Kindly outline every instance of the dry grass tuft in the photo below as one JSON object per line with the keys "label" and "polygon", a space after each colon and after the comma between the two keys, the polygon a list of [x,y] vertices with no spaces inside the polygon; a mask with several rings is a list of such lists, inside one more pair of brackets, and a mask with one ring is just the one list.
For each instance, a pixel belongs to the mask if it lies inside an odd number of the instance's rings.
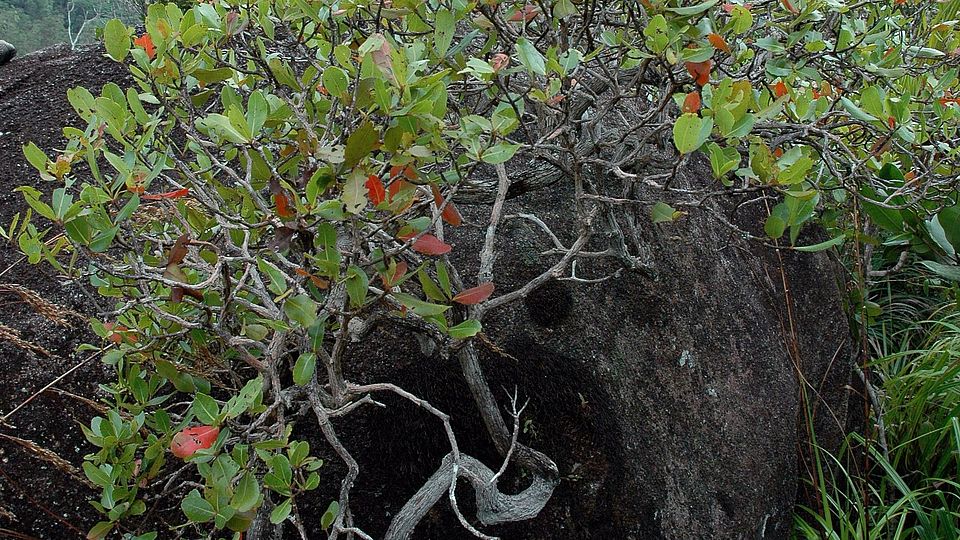
{"label": "dry grass tuft", "polygon": [[28,305],[43,317],[61,326],[71,326],[68,317],[83,319],[84,317],[78,313],[70,309],[44,299],[39,293],[21,285],[9,283],[0,284],[0,292],[6,292],[14,294],[20,297],[22,301]]}
{"label": "dry grass tuft", "polygon": [[76,479],[85,485],[93,489],[97,488],[80,471],[69,462],[51,450],[42,447],[32,441],[1,433],[0,438],[7,440],[16,444],[33,456],[54,466],[59,470]]}
{"label": "dry grass tuft", "polygon": [[30,351],[47,357],[51,357],[54,355],[40,345],[24,340],[20,335],[20,331],[0,323],[0,341],[6,341],[24,350]]}

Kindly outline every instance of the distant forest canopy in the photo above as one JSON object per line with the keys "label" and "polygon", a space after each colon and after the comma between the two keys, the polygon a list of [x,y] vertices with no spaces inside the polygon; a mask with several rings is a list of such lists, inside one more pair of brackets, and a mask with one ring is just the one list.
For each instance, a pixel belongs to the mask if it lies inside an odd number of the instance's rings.
{"label": "distant forest canopy", "polygon": [[95,30],[111,18],[119,18],[128,23],[133,23],[139,15],[143,4],[143,0],[0,0],[0,38],[14,44],[17,48],[19,54],[24,54],[59,43],[66,43],[74,47],[94,41],[96,35]]}

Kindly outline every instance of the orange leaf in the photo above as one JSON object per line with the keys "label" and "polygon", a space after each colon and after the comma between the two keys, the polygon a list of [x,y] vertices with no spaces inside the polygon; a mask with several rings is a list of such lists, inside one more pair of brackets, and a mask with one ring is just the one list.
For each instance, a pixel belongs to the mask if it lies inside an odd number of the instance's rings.
{"label": "orange leaf", "polygon": [[386,198],[386,192],[383,184],[379,177],[371,174],[365,184],[368,190],[368,196],[375,206],[383,202]]}
{"label": "orange leaf", "polygon": [[896,121],[894,117],[890,116],[887,120],[889,128],[892,130],[896,127]]}
{"label": "orange leaf", "polygon": [[719,50],[721,50],[729,54],[732,53],[729,46],[723,37],[716,33],[712,33],[707,36],[708,40],[713,47]]}
{"label": "orange leaf", "polygon": [[168,192],[156,194],[148,194],[141,197],[145,200],[152,200],[175,199],[190,195],[189,194],[189,188],[180,189]]}
{"label": "orange leaf", "polygon": [[149,34],[144,34],[138,38],[134,40],[134,44],[139,47],[145,50],[148,57],[151,61],[155,56],[155,47]]}
{"label": "orange leaf", "polygon": [[789,90],[783,81],[778,81],[774,87],[774,91],[776,98],[782,97],[788,94]]}
{"label": "orange leaf", "polygon": [[712,60],[708,60],[701,62],[686,62],[685,65],[688,72],[699,86],[704,86],[709,82],[711,69],[712,69]]}
{"label": "orange leaf", "polygon": [[444,199],[437,186],[431,185],[435,203],[438,208],[443,207],[441,214],[443,221],[455,227],[462,225],[462,217],[452,201],[448,201],[445,207],[444,204]]}
{"label": "orange leaf", "polygon": [[425,234],[414,242],[412,246],[413,250],[426,255],[442,255],[448,253],[452,250],[453,247],[441,241],[431,234]]}
{"label": "orange leaf", "polygon": [[409,187],[412,187],[412,184],[401,179],[399,179],[391,183],[388,188],[388,192],[391,200],[401,191]]}
{"label": "orange leaf", "polygon": [[293,218],[296,214],[290,207],[288,197],[283,193],[275,193],[273,196],[278,216],[282,218]]}
{"label": "orange leaf", "polygon": [[171,442],[170,448],[172,453],[176,456],[182,459],[188,458],[198,451],[204,449],[210,448],[216,440],[219,434],[219,427],[205,425],[187,428],[175,434]]}
{"label": "orange leaf", "polygon": [[473,288],[462,291],[453,298],[453,301],[465,305],[474,305],[482,302],[489,298],[494,291],[495,287],[492,282],[486,282]]}
{"label": "orange leaf", "polygon": [[701,100],[700,96],[698,92],[692,92],[686,95],[682,108],[682,112],[687,113],[695,113],[699,111],[701,106]]}
{"label": "orange leaf", "polygon": [[303,277],[308,277],[314,285],[319,289],[327,289],[329,286],[329,282],[326,280],[312,274],[301,268],[297,268],[295,271],[296,274]]}

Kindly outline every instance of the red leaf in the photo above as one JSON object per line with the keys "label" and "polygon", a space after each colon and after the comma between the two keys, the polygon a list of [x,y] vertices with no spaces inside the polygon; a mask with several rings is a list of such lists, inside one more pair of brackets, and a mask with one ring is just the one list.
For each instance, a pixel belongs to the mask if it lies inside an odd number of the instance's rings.
{"label": "red leaf", "polygon": [[278,216],[282,218],[292,218],[296,216],[295,211],[290,207],[288,198],[285,193],[275,193],[273,196]]}
{"label": "red leaf", "polygon": [[728,44],[723,37],[716,33],[712,33],[707,36],[708,40],[713,47],[719,50],[721,50],[729,54],[731,51]]}
{"label": "red leaf", "polygon": [[699,86],[704,86],[709,82],[711,69],[712,69],[712,60],[708,60],[701,62],[686,62],[685,65],[687,70]]}
{"label": "red leaf", "polygon": [[778,81],[774,87],[774,91],[776,98],[782,97],[788,94],[789,92],[788,88],[783,81]]}
{"label": "red leaf", "polygon": [[497,72],[509,66],[511,60],[509,56],[503,53],[498,53],[493,55],[491,59],[490,64],[494,71]]}
{"label": "red leaf", "polygon": [[453,247],[441,241],[431,234],[425,234],[414,242],[412,246],[413,250],[426,255],[442,255],[448,253],[452,250]]}
{"label": "red leaf", "polygon": [[170,448],[172,453],[176,456],[182,459],[188,458],[198,451],[204,449],[210,448],[216,440],[220,431],[218,427],[205,425],[187,428],[175,434],[171,442]]}
{"label": "red leaf", "polygon": [[386,288],[391,288],[405,275],[408,270],[408,264],[404,261],[400,261],[396,266],[392,276],[388,276],[387,273],[381,274],[381,278]]}
{"label": "red leaf", "polygon": [[489,298],[494,291],[495,287],[492,282],[486,282],[473,288],[462,291],[453,298],[453,301],[465,305],[474,305],[482,302]]}
{"label": "red leaf", "polygon": [[135,343],[137,339],[135,335],[131,335],[128,327],[110,322],[103,325],[106,330],[110,332],[107,336],[107,340],[114,344],[118,344],[126,340],[131,343]]}
{"label": "red leaf", "polygon": [[[457,227],[462,224],[462,217],[452,201],[449,201],[443,209],[441,216],[444,221],[452,226]],[[436,206],[439,208],[444,205],[444,199],[437,186],[431,185]]]}
{"label": "red leaf", "polygon": [[732,13],[734,9],[738,7],[742,7],[749,11],[753,6],[749,3],[744,4],[741,6],[731,3],[726,3],[721,7],[728,13]]}
{"label": "red leaf", "polygon": [[365,184],[368,190],[368,196],[375,206],[386,200],[386,192],[383,184],[379,177],[371,174]]}
{"label": "red leaf", "polygon": [[155,47],[149,34],[144,34],[138,38],[134,40],[134,44],[139,47],[144,49],[149,59],[152,60],[155,56]]}
{"label": "red leaf", "polygon": [[799,14],[799,10],[789,1],[791,0],[781,0],[781,2],[785,9],[794,14]]}
{"label": "red leaf", "polygon": [[896,127],[896,121],[894,117],[890,116],[887,120],[889,128],[892,130]]}
{"label": "red leaf", "polygon": [[690,92],[685,98],[682,109],[682,112],[687,113],[695,113],[700,110],[701,104],[701,100],[700,96],[698,92]]}
{"label": "red leaf", "polygon": [[531,4],[527,4],[522,8],[514,12],[508,19],[511,22],[529,22],[535,18],[539,13],[539,9],[535,6]]}
{"label": "red leaf", "polygon": [[149,194],[142,197],[145,200],[152,200],[175,199],[190,195],[189,194],[189,188],[180,189],[168,192],[156,194]]}

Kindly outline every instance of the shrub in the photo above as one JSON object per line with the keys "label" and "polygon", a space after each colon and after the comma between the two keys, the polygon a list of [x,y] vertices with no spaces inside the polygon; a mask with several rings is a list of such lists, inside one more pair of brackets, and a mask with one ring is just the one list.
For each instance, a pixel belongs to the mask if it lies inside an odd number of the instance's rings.
{"label": "shrub", "polygon": [[[181,509],[198,528],[242,531],[254,524],[292,522],[305,537],[296,500],[318,486],[320,464],[305,441],[291,440],[289,420],[301,410],[314,416],[329,446],[350,469],[323,522],[336,533],[360,535],[348,498],[358,467],[330,424],[385,392],[410,400],[441,423],[452,447],[436,473],[397,514],[386,536],[401,538],[447,493],[464,526],[480,536],[456,506],[454,486],[463,477],[476,489],[479,523],[489,525],[533,517],[548,503],[559,474],[549,457],[516,441],[520,410],[512,398],[512,431],[480,369],[475,342],[487,314],[521,299],[552,278],[596,282],[620,275],[577,275],[573,261],[608,258],[632,272],[648,268],[638,229],[703,211],[748,239],[781,248],[817,251],[864,238],[868,221],[901,237],[891,250],[912,244],[941,274],[953,273],[958,224],[933,216],[956,211],[956,36],[946,6],[933,11],[907,2],[780,1],[757,4],[630,2],[333,2],[215,0],[183,9],[172,4],[150,4],[142,36],[115,20],[103,29],[107,55],[129,63],[137,88],[106,84],[98,94],[76,87],[67,97],[87,126],[64,129],[69,144],[52,159],[32,143],[23,149],[31,165],[57,186],[48,200],[32,187],[20,188],[34,212],[62,227],[64,236],[47,239],[26,219],[16,237],[28,257],[85,279],[116,304],[93,328],[104,341],[104,361],[117,368],[111,413],[84,430],[96,450],[83,469],[104,492],[96,504],[107,516],[90,534],[102,538],[126,518],[146,511],[139,492],[169,475],[167,447],[193,464],[203,483],[184,497]],[[393,383],[349,383],[342,374],[345,355],[381,325],[391,325],[431,341],[440,355],[458,360],[496,449],[531,475],[531,486],[511,500],[497,489],[498,472],[460,451],[447,414]],[[507,220],[526,220],[552,244],[543,273],[516,290],[496,290],[495,253],[501,224]],[[504,200],[528,191],[552,189],[563,180],[575,201],[574,226],[557,234],[537,215],[503,215]],[[476,276],[452,264],[446,234],[463,221],[456,204],[492,203]],[[725,195],[768,208],[764,224],[739,225],[710,201]],[[679,175],[700,151],[707,155],[716,183],[690,184]],[[824,243],[796,246],[803,226],[820,216],[835,234]],[[215,391],[210,382],[218,370],[229,391]]]}

